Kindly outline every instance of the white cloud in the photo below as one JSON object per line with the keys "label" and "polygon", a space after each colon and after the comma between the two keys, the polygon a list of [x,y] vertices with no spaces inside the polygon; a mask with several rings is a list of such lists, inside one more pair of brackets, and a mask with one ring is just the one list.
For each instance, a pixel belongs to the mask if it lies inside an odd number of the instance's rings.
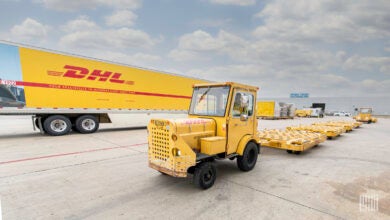
{"label": "white cloud", "polygon": [[176,61],[185,61],[196,60],[200,60],[204,59],[204,57],[200,57],[199,54],[196,53],[192,51],[187,50],[175,49],[174,49],[169,52],[168,57],[169,57]]}
{"label": "white cloud", "polygon": [[261,66],[253,64],[236,64],[238,65],[233,65],[215,66],[208,68],[197,69],[193,69],[188,71],[190,74],[200,76],[198,77],[216,81],[221,81],[221,75],[223,74],[224,81],[234,81],[243,83],[256,84],[260,82],[255,82],[252,80],[261,78],[264,79],[270,79],[270,77],[274,77],[269,73]]}
{"label": "white cloud", "polygon": [[157,63],[161,61],[161,57],[156,55],[141,53],[136,53],[131,55],[118,52],[106,51],[104,52],[95,52],[90,55],[92,56],[101,59],[107,60],[111,61],[130,65],[135,66],[141,66],[139,67],[145,66],[149,67],[149,68],[157,65]]}
{"label": "white cloud", "polygon": [[32,0],[35,2],[41,4],[46,8],[61,11],[76,11],[84,9],[95,9],[99,7],[104,7],[102,6],[120,9],[136,9],[140,7],[142,3],[142,0],[112,0],[108,1],[104,0],[66,0],[68,1],[60,0]]}
{"label": "white cloud", "polygon": [[82,16],[77,19],[67,22],[63,27],[62,25],[62,30],[64,30],[66,32],[85,31],[88,30],[98,29],[98,25],[94,22],[89,20],[89,18],[85,16]]}
{"label": "white cloud", "polygon": [[101,27],[94,22],[89,20],[87,16],[82,16],[74,20],[68,21],[61,29],[66,32],[58,41],[62,48],[79,49],[88,49],[93,50],[104,49],[114,51],[114,50],[121,51],[131,48],[146,49],[150,48],[160,41],[159,39],[154,39],[145,32],[141,30],[134,29],[126,27],[116,28],[110,28],[106,29]]}
{"label": "white cloud", "polygon": [[182,61],[200,59],[205,59],[205,57],[228,56],[235,63],[244,63],[260,65],[274,71],[278,71],[286,69],[293,73],[319,72],[340,63],[345,58],[345,52],[339,51],[336,55],[326,51],[316,49],[302,44],[272,40],[262,40],[254,41],[244,39],[228,32],[222,30],[215,36],[201,30],[198,30],[191,33],[183,35],[179,40],[178,47],[170,52],[170,57],[178,61]]}
{"label": "white cloud", "polygon": [[16,41],[33,42],[45,40],[43,39],[46,38],[49,28],[49,26],[43,24],[31,18],[26,18],[21,24],[13,26],[11,29],[10,33],[10,37],[11,37],[13,41]]}
{"label": "white cloud", "polygon": [[204,31],[200,30],[197,30],[192,33],[183,35],[184,36],[180,37],[179,44],[179,48],[182,49],[186,50],[203,51],[207,51],[216,50],[221,48],[224,46],[224,42],[221,41],[213,37],[208,33]]}
{"label": "white cloud", "polygon": [[356,55],[349,57],[345,62],[343,66],[344,69],[351,70],[355,70],[368,71],[372,72],[378,70],[383,73],[388,74],[390,74],[390,57],[363,57],[359,55]]}
{"label": "white cloud", "polygon": [[188,34],[185,34],[179,38],[179,42],[177,48],[171,51],[171,57],[175,57],[177,61],[182,61],[194,59],[205,59],[205,55],[208,54],[209,56],[214,55],[226,55],[244,60],[248,55],[249,43],[243,39],[237,36],[227,32],[223,30],[219,31],[218,35],[214,37],[210,34],[202,30],[198,30]]}
{"label": "white cloud", "polygon": [[253,34],[259,38],[270,38],[294,41],[316,40],[333,43],[336,42],[358,42],[370,39],[384,39],[390,37],[390,23],[388,22],[390,18],[390,4],[385,0],[378,0],[374,2],[370,0],[319,0],[315,1],[297,0],[293,1],[287,0],[277,0],[266,5],[264,9],[255,16],[264,19],[264,24],[257,27]]}
{"label": "white cloud", "polygon": [[361,82],[361,86],[364,88],[367,93],[382,94],[382,95],[384,94],[388,95],[390,92],[390,80],[386,80],[380,81],[372,79],[366,79]]}
{"label": "white cloud", "polygon": [[60,39],[60,44],[64,47],[78,48],[97,49],[105,49],[110,48],[114,49],[121,50],[128,48],[149,48],[153,46],[156,42],[146,33],[140,30],[133,29],[127,28],[122,28],[118,29],[111,29],[105,30],[101,29],[80,31],[70,33],[66,35]]}
{"label": "white cloud", "polygon": [[130,27],[134,25],[136,18],[137,20],[137,15],[132,12],[133,11],[125,10],[120,10],[122,11],[117,11],[113,14],[109,16],[105,17],[105,21],[108,26],[121,27]]}
{"label": "white cloud", "polygon": [[216,4],[229,5],[246,6],[254,5],[256,4],[256,0],[208,0],[212,3]]}

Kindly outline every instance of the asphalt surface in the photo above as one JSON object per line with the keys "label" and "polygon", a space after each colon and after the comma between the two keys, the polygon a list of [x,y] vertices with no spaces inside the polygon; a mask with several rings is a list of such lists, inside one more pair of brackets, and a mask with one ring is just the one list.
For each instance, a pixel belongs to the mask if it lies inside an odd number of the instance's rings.
{"label": "asphalt surface", "polygon": [[[155,116],[137,115],[126,119],[116,116],[119,123],[112,125],[105,125],[98,133],[85,135],[74,133],[65,136],[57,137],[42,135],[37,131],[32,131],[31,119],[24,116],[0,116],[0,211],[4,220],[15,219],[242,219],[390,219],[390,119],[381,119],[375,124],[365,124],[360,128],[332,140],[327,141],[312,149],[299,155],[288,154],[282,150],[263,147],[256,167],[250,172],[239,172],[235,161],[225,160],[217,161],[217,179],[214,186],[207,190],[200,190],[193,185],[191,178],[180,179],[163,175],[147,166],[147,132],[144,126],[149,119]],[[259,129],[270,128],[283,128],[289,125],[307,124],[320,120],[351,120],[346,118],[328,117],[324,119],[259,120]]]}

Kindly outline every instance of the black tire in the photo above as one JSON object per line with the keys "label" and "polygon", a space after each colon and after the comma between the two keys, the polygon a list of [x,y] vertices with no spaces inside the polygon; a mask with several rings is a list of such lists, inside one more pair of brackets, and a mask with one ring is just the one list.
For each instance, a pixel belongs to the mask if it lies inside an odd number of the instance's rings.
{"label": "black tire", "polygon": [[70,132],[71,128],[72,125],[70,120],[66,117],[61,115],[53,115],[51,116],[50,116],[44,120],[43,125],[44,131],[48,134],[52,136],[59,136],[67,134]]}
{"label": "black tire", "polygon": [[77,118],[74,125],[75,130],[83,134],[95,133],[94,132],[99,129],[99,123],[96,117],[92,115],[82,115]]}
{"label": "black tire", "polygon": [[370,120],[366,123],[371,124],[373,122]]}
{"label": "black tire", "polygon": [[213,186],[216,178],[216,169],[214,164],[210,162],[204,162],[196,166],[195,169],[193,179],[194,184],[202,189],[207,189]]}
{"label": "black tire", "polygon": [[291,150],[287,150],[288,155],[289,154],[292,154],[294,152]]}
{"label": "black tire", "polygon": [[294,154],[297,155],[301,154],[301,151],[293,151]]}
{"label": "black tire", "polygon": [[252,142],[249,142],[246,146],[244,152],[242,156],[237,156],[237,165],[239,169],[246,172],[252,170],[255,166],[257,161],[258,155],[258,148],[256,144]]}

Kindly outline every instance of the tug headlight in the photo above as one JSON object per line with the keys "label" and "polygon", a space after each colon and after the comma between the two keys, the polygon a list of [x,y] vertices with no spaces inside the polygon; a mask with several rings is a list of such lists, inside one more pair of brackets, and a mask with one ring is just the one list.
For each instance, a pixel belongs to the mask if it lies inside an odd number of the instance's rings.
{"label": "tug headlight", "polygon": [[179,149],[175,148],[173,148],[172,151],[172,155],[176,157],[176,156],[180,156],[181,155],[181,151]]}

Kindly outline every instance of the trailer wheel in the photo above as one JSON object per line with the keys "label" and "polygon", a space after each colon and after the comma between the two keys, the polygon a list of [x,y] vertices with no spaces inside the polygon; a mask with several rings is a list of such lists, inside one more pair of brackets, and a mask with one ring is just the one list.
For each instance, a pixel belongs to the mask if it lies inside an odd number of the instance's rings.
{"label": "trailer wheel", "polygon": [[292,154],[294,152],[291,150],[287,150],[288,155],[289,154]]}
{"label": "trailer wheel", "polygon": [[49,135],[56,136],[64,135],[70,132],[71,128],[71,124],[70,120],[66,117],[61,115],[52,115],[45,119],[43,125],[44,131],[46,131]]}
{"label": "trailer wheel", "polygon": [[75,122],[75,129],[79,132],[84,134],[93,133],[99,128],[99,123],[96,117],[91,115],[83,115],[79,117],[78,117]]}
{"label": "trailer wheel", "polygon": [[242,156],[237,156],[237,165],[240,170],[244,171],[248,171],[252,170],[255,166],[257,161],[258,155],[258,148],[256,144],[252,142],[249,142],[246,146],[246,147]]}
{"label": "trailer wheel", "polygon": [[195,167],[195,169],[193,179],[194,184],[203,189],[207,189],[213,186],[214,183],[216,178],[216,169],[214,164],[210,162],[204,162]]}

